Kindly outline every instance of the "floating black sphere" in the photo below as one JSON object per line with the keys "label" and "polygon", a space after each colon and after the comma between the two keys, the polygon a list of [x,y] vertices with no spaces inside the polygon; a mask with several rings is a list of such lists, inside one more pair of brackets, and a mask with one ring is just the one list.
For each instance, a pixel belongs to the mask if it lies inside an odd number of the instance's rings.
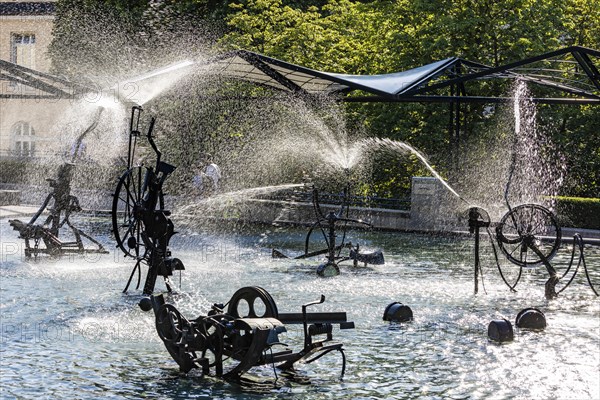
{"label": "floating black sphere", "polygon": [[511,323],[506,319],[501,320],[495,320],[491,321],[488,327],[488,336],[491,340],[499,342],[504,342],[513,341],[514,337],[513,329]]}
{"label": "floating black sphere", "polygon": [[327,262],[322,264],[317,267],[317,273],[319,276],[326,277],[331,277],[336,276],[340,274],[340,270],[338,266],[333,262]]}
{"label": "floating black sphere", "polygon": [[152,310],[152,302],[150,298],[149,297],[145,297],[141,299],[138,304],[141,309],[146,312]]}
{"label": "floating black sphere", "polygon": [[384,312],[383,319],[384,321],[399,322],[405,322],[413,320],[413,313],[410,307],[398,302],[393,302],[387,306]]}
{"label": "floating black sphere", "polygon": [[522,329],[544,330],[547,325],[545,315],[539,310],[535,308],[526,308],[519,312],[516,318],[516,326]]}

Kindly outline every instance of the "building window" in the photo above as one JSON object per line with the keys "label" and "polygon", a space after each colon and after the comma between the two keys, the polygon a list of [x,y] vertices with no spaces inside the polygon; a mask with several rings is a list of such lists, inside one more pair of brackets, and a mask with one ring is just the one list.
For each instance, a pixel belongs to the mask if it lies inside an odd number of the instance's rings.
{"label": "building window", "polygon": [[12,33],[11,62],[28,68],[35,69],[35,34],[24,33],[20,34]]}
{"label": "building window", "polygon": [[19,121],[13,125],[11,130],[13,142],[12,150],[14,155],[22,157],[33,157],[35,153],[35,131],[29,122]]}

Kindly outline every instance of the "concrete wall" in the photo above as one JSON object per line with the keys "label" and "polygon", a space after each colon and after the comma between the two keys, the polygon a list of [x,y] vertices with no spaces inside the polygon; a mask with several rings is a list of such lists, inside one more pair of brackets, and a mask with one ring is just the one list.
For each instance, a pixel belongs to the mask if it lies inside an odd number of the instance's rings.
{"label": "concrete wall", "polygon": [[441,231],[454,230],[458,228],[466,229],[461,226],[462,222],[459,219],[461,212],[467,209],[467,206],[457,197],[448,190],[438,179],[431,177],[413,177],[411,189],[411,224],[415,229],[429,231]]}
{"label": "concrete wall", "polygon": [[[374,228],[384,230],[435,231],[454,230],[461,227],[461,223],[459,219],[460,201],[453,195],[435,178],[421,177],[414,177],[412,182],[411,205],[411,211],[406,211],[376,208],[350,207],[349,218],[363,220],[372,224]],[[311,203],[292,202],[269,200],[252,199],[234,206],[235,210],[229,213],[237,216],[241,219],[248,222],[293,224],[300,224],[309,225],[316,221],[315,212]],[[339,210],[338,206],[324,204],[320,207],[324,213]],[[219,218],[218,214],[212,216]],[[226,209],[223,214],[228,214]]]}

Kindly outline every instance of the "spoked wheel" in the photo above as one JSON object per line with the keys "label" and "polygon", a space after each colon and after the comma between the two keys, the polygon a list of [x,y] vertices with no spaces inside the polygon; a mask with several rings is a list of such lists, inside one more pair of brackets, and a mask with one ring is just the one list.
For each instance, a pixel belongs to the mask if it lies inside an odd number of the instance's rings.
{"label": "spoked wheel", "polygon": [[277,307],[272,297],[266,290],[256,286],[244,287],[235,292],[229,302],[227,314],[228,314],[235,318],[278,318],[278,312]]}
{"label": "spoked wheel", "polygon": [[160,338],[164,341],[175,343],[179,342],[183,333],[184,325],[188,323],[178,310],[172,304],[163,304],[160,308],[156,316],[156,327]]}
{"label": "spoked wheel", "polygon": [[192,351],[182,351],[179,345],[182,339],[184,328],[191,325],[172,304],[165,304],[161,306],[156,315],[156,326],[159,336],[164,343],[167,349],[173,358],[184,372],[188,372],[195,366],[194,361],[197,355]]}
{"label": "spoked wheel", "polygon": [[536,267],[553,258],[561,244],[561,230],[554,216],[548,209],[536,204],[524,204],[516,207],[504,215],[496,229],[498,245],[509,261],[521,267]]}
{"label": "spoked wheel", "polygon": [[142,257],[146,254],[146,249],[140,233],[144,230],[141,212],[141,207],[143,195],[142,190],[144,179],[144,168],[141,166],[137,166],[130,169],[123,174],[119,180],[116,190],[113,196],[112,215],[113,233],[117,242],[117,246],[123,251],[126,256],[130,256],[136,258]]}

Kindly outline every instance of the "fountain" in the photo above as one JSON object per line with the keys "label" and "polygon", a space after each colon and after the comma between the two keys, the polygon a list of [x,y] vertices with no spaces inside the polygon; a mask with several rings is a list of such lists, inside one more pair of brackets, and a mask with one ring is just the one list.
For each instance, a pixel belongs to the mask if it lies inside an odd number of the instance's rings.
{"label": "fountain", "polygon": [[[495,226],[495,235],[489,230],[492,225],[489,214],[482,207],[470,207],[468,212],[469,230],[475,237],[475,267],[474,272],[475,293],[478,292],[479,275],[481,271],[479,248],[479,240],[480,228],[485,228],[489,236],[500,276],[512,292],[520,280],[524,268],[535,268],[543,264],[550,276],[545,285],[545,296],[549,299],[554,298],[571,284],[580,265],[583,265],[588,283],[595,295],[599,295],[591,282],[583,254],[583,238],[578,233],[573,236],[573,252],[565,272],[561,277],[550,262],[557,252],[561,243],[561,229],[553,213],[547,208],[539,204],[527,202],[541,199],[543,184],[547,185],[545,192],[549,195],[553,195],[562,181],[562,175],[551,180],[552,170],[541,160],[539,135],[535,122],[535,106],[527,100],[529,96],[524,82],[518,81],[515,88],[513,99],[514,133],[511,157],[504,193],[504,202],[508,210]],[[520,269],[513,283],[507,280],[498,260],[496,245],[510,262]],[[579,249],[579,260],[571,278],[560,290],[556,290],[557,284],[567,276],[573,266],[576,249]],[[511,206],[511,192],[516,186],[520,201],[526,202],[515,207]]]}
{"label": "fountain", "polygon": [[[156,163],[135,166],[133,150],[142,134],[138,127],[140,108],[132,109],[127,170],[119,179],[112,211],[114,233],[119,249],[137,264],[123,273],[120,261],[105,255],[96,263],[68,263],[64,260],[40,268],[22,263],[15,254],[3,252],[2,281],[16,289],[3,293],[3,350],[11,363],[1,363],[8,395],[35,397],[43,387],[66,396],[161,397],[246,397],[240,389],[208,379],[197,380],[193,370],[240,382],[251,374],[271,377],[276,366],[291,378],[282,387],[270,384],[266,394],[329,397],[394,397],[399,395],[431,397],[537,397],[568,396],[593,397],[600,393],[596,376],[599,355],[589,350],[595,343],[597,304],[589,299],[566,295],[552,304],[548,334],[554,335],[551,343],[529,334],[509,346],[500,348],[482,341],[483,328],[489,308],[508,313],[515,305],[530,306],[531,292],[509,293],[491,291],[490,295],[473,299],[464,272],[471,271],[466,240],[413,234],[367,232],[362,238],[386,248],[386,267],[356,271],[326,281],[286,268],[260,250],[271,240],[307,242],[313,230],[322,230],[327,246],[326,276],[343,257],[354,262],[367,262],[353,245],[347,258],[340,256],[339,225],[350,221],[369,226],[349,217],[347,199],[334,212],[323,212],[317,189],[313,193],[313,204],[317,221],[307,236],[281,227],[267,227],[258,235],[237,231],[240,235],[183,234],[173,244],[174,225],[165,204],[166,183],[177,184],[174,166],[163,162],[150,126],[146,137],[156,156]],[[325,135],[293,150],[293,155],[305,153],[325,183],[367,163],[364,157],[370,150],[410,152],[425,163],[427,159],[406,143],[381,139],[358,140],[353,144]],[[546,247],[540,231],[521,228],[539,217],[552,223],[552,216],[529,202],[512,207],[510,213],[499,221],[496,237],[502,253],[526,265],[517,267],[521,270],[554,257],[561,262],[568,258],[560,248]],[[257,188],[234,190],[191,203],[178,210],[180,215],[203,212],[202,205],[211,206],[299,185],[271,183]],[[113,287],[128,277],[127,291],[137,271],[140,286],[142,265],[148,266],[141,307],[155,311],[152,319],[131,305],[139,299],[129,294],[115,301]],[[479,241],[479,230],[493,227],[487,212],[464,198],[428,166],[452,197],[470,206],[470,227]],[[185,290],[170,297],[157,293],[155,285],[158,275],[165,277],[168,292],[172,289],[168,279],[179,264],[170,255],[171,250],[186,261]],[[399,316],[407,325],[381,324],[380,306],[398,298],[407,299],[418,313]],[[329,300],[322,308],[348,309],[358,329],[345,331],[348,347],[333,339],[334,328],[353,328],[344,312],[309,313],[307,309],[324,302],[324,292]],[[236,245],[236,257],[211,259],[204,252],[207,244]],[[347,356],[352,366],[342,381],[326,381],[323,376],[339,368],[339,360],[321,355],[340,353],[344,375]],[[581,263],[589,280],[598,280],[598,253],[593,251],[588,270],[583,255],[583,242],[578,242]],[[157,346],[164,346],[186,376],[174,372]],[[402,304],[393,302],[384,312],[384,320],[394,320]],[[538,385],[532,370],[543,371],[541,382],[562,380],[560,385]],[[213,304],[210,296],[221,298],[239,286],[227,304]],[[277,308],[303,304],[301,313],[279,313]],[[282,331],[289,329],[286,346],[279,349]],[[320,118],[308,118],[308,123],[323,129]],[[281,154],[267,169],[289,154],[273,146]],[[114,240],[102,235],[98,241],[106,246]],[[301,327],[300,335],[292,335],[294,326]],[[310,369],[302,371],[302,363],[312,364]],[[477,251],[475,282],[480,259]],[[320,173],[331,166],[330,175]],[[315,385],[293,385],[312,381]],[[506,385],[507,375],[514,384]],[[21,284],[31,278],[32,285]],[[85,353],[95,357],[80,358]]]}
{"label": "fountain", "polygon": [[[141,279],[141,264],[149,265],[139,306],[144,312],[154,308],[156,319],[156,328],[168,351],[184,373],[198,367],[206,376],[213,368],[216,376],[238,381],[252,367],[263,365],[276,365],[284,371],[292,370],[296,362],[310,363],[333,351],[339,351],[342,356],[342,376],[345,371],[346,361],[341,342],[333,342],[332,324],[339,324],[342,329],[354,328],[354,324],[347,321],[345,313],[306,313],[307,306],[324,303],[326,297],[322,294],[320,300],[303,305],[301,314],[279,314],[272,298],[264,289],[257,287],[246,287],[238,290],[231,299],[226,312],[223,304],[215,304],[207,316],[201,316],[190,322],[171,304],[166,303],[163,295],[153,295],[157,277],[163,275],[168,292],[172,292],[169,278],[175,270],[184,270],[183,264],[179,259],[170,257],[169,242],[174,233],[174,225],[168,217],[172,213],[165,209],[163,185],[168,176],[175,171],[175,167],[161,160],[162,153],[155,144],[152,133],[155,121],[152,117],[146,137],[156,156],[155,167],[133,166],[138,138],[141,134],[139,125],[142,107],[134,106],[131,114],[127,169],[118,182],[114,197],[112,212],[113,232],[119,248],[128,256],[135,258],[136,263],[124,290],[127,291],[135,273],[138,272],[138,289]],[[273,346],[281,344],[277,335],[285,331],[284,323],[302,324],[304,332],[304,346],[297,354],[287,349],[273,353]],[[224,373],[224,359],[231,358],[239,363]],[[245,315],[242,310],[242,303],[249,307],[249,312]],[[317,340],[320,335],[325,335],[325,339]],[[259,314],[260,307],[265,308],[264,312]]]}

